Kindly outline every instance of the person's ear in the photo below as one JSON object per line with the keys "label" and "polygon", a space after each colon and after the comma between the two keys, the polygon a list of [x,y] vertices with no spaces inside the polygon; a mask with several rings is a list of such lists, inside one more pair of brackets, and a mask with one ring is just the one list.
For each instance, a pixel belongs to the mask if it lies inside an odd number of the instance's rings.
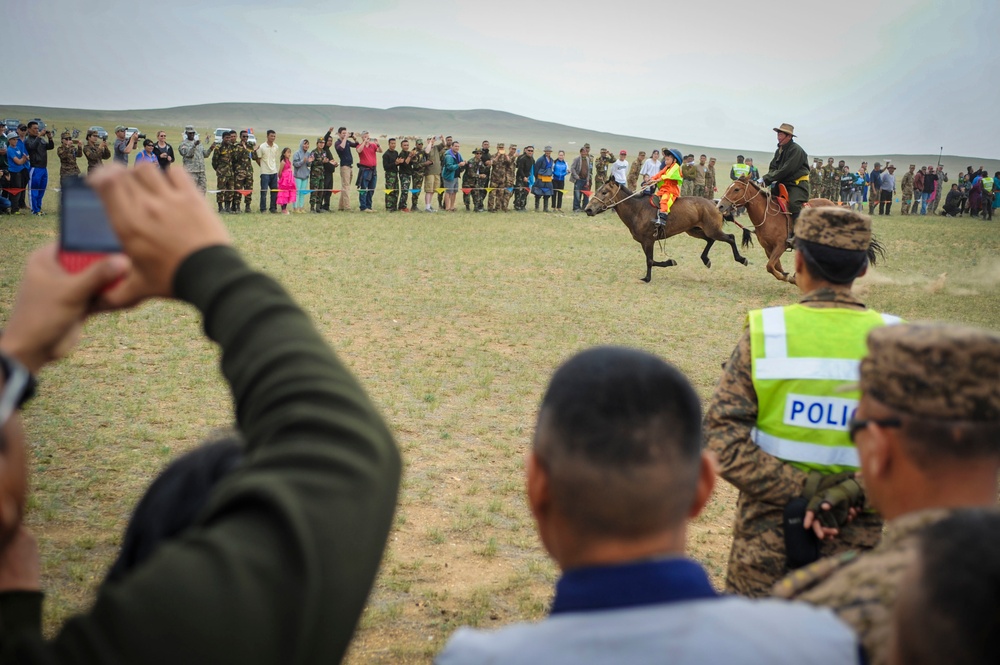
{"label": "person's ear", "polygon": [[695,496],[689,515],[689,519],[693,519],[699,515],[709,500],[715,485],[718,468],[718,462],[717,457],[714,452],[705,450],[701,454]]}
{"label": "person's ear", "polygon": [[801,252],[796,251],[794,254],[794,264],[795,274],[802,274],[805,270],[805,261],[803,257]]}
{"label": "person's ear", "polygon": [[892,469],[900,452],[900,439],[895,435],[898,430],[880,427],[876,424],[870,424],[867,428],[867,438],[863,446],[862,467],[863,476],[867,479],[884,479]]}
{"label": "person's ear", "polygon": [[530,451],[526,458],[526,493],[531,511],[536,521],[541,523],[550,512],[551,504],[551,497],[549,471],[545,462],[534,451]]}

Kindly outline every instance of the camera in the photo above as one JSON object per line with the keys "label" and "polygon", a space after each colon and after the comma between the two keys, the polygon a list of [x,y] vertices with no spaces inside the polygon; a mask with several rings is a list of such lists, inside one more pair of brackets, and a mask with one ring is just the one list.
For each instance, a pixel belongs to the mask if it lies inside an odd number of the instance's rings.
{"label": "camera", "polygon": [[144,133],[140,133],[142,132],[138,133],[138,140],[145,140],[147,137],[148,136]]}

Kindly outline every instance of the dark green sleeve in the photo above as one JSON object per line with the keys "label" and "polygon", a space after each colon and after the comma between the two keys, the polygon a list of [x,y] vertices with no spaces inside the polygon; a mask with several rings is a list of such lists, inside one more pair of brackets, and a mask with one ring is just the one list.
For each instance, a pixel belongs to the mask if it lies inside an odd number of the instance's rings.
{"label": "dark green sleeve", "polygon": [[791,142],[785,148],[780,165],[776,165],[774,159],[769,167],[770,171],[764,178],[766,182],[771,183],[776,182],[788,184],[789,182],[809,173],[807,158],[804,150],[797,143]]}
{"label": "dark green sleeve", "polygon": [[249,444],[247,463],[220,484],[194,528],[162,548],[121,583],[104,587],[90,612],[69,620],[53,640],[22,639],[15,653],[4,653],[6,663],[240,663],[337,663],[344,654],[374,579],[391,524],[400,475],[400,458],[388,428],[357,382],[341,364],[302,311],[274,280],[247,267],[234,249],[214,246],[186,258],[175,278],[175,293],[202,311],[206,334],[222,347],[222,371],[232,388],[238,425]]}

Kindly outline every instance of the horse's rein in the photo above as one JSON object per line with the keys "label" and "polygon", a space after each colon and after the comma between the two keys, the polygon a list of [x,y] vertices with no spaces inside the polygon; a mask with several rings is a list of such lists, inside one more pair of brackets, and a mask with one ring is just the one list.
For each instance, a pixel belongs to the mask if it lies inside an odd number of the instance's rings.
{"label": "horse's rein", "polygon": [[[590,197],[605,205],[605,211],[613,208],[627,200],[644,192],[640,189],[630,195],[618,201],[614,201],[610,204],[596,194]],[[616,194],[622,190],[620,184]]]}
{"label": "horse's rein", "polygon": [[[734,206],[746,206],[759,196],[763,195],[763,188],[755,184],[756,190],[754,195],[748,198],[745,190],[740,201],[734,201],[728,198],[728,190],[722,197]],[[768,212],[770,205],[770,201],[766,199],[763,218],[760,224],[753,223],[752,219],[751,222],[757,229],[765,224],[768,216]],[[748,179],[747,188],[751,185]],[[733,183],[730,188],[735,184]]]}

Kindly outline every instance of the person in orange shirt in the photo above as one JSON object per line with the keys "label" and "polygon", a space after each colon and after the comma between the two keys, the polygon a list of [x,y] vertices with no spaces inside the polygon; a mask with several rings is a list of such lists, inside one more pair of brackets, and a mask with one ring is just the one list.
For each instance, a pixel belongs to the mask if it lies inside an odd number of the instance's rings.
{"label": "person in orange shirt", "polygon": [[657,217],[653,221],[654,225],[661,226],[665,225],[671,208],[674,202],[680,195],[680,184],[683,180],[679,165],[682,159],[679,151],[675,149],[670,149],[664,153],[665,166],[656,174],[643,182],[643,187],[653,183],[657,183],[659,188],[657,193],[660,197],[660,210]]}

